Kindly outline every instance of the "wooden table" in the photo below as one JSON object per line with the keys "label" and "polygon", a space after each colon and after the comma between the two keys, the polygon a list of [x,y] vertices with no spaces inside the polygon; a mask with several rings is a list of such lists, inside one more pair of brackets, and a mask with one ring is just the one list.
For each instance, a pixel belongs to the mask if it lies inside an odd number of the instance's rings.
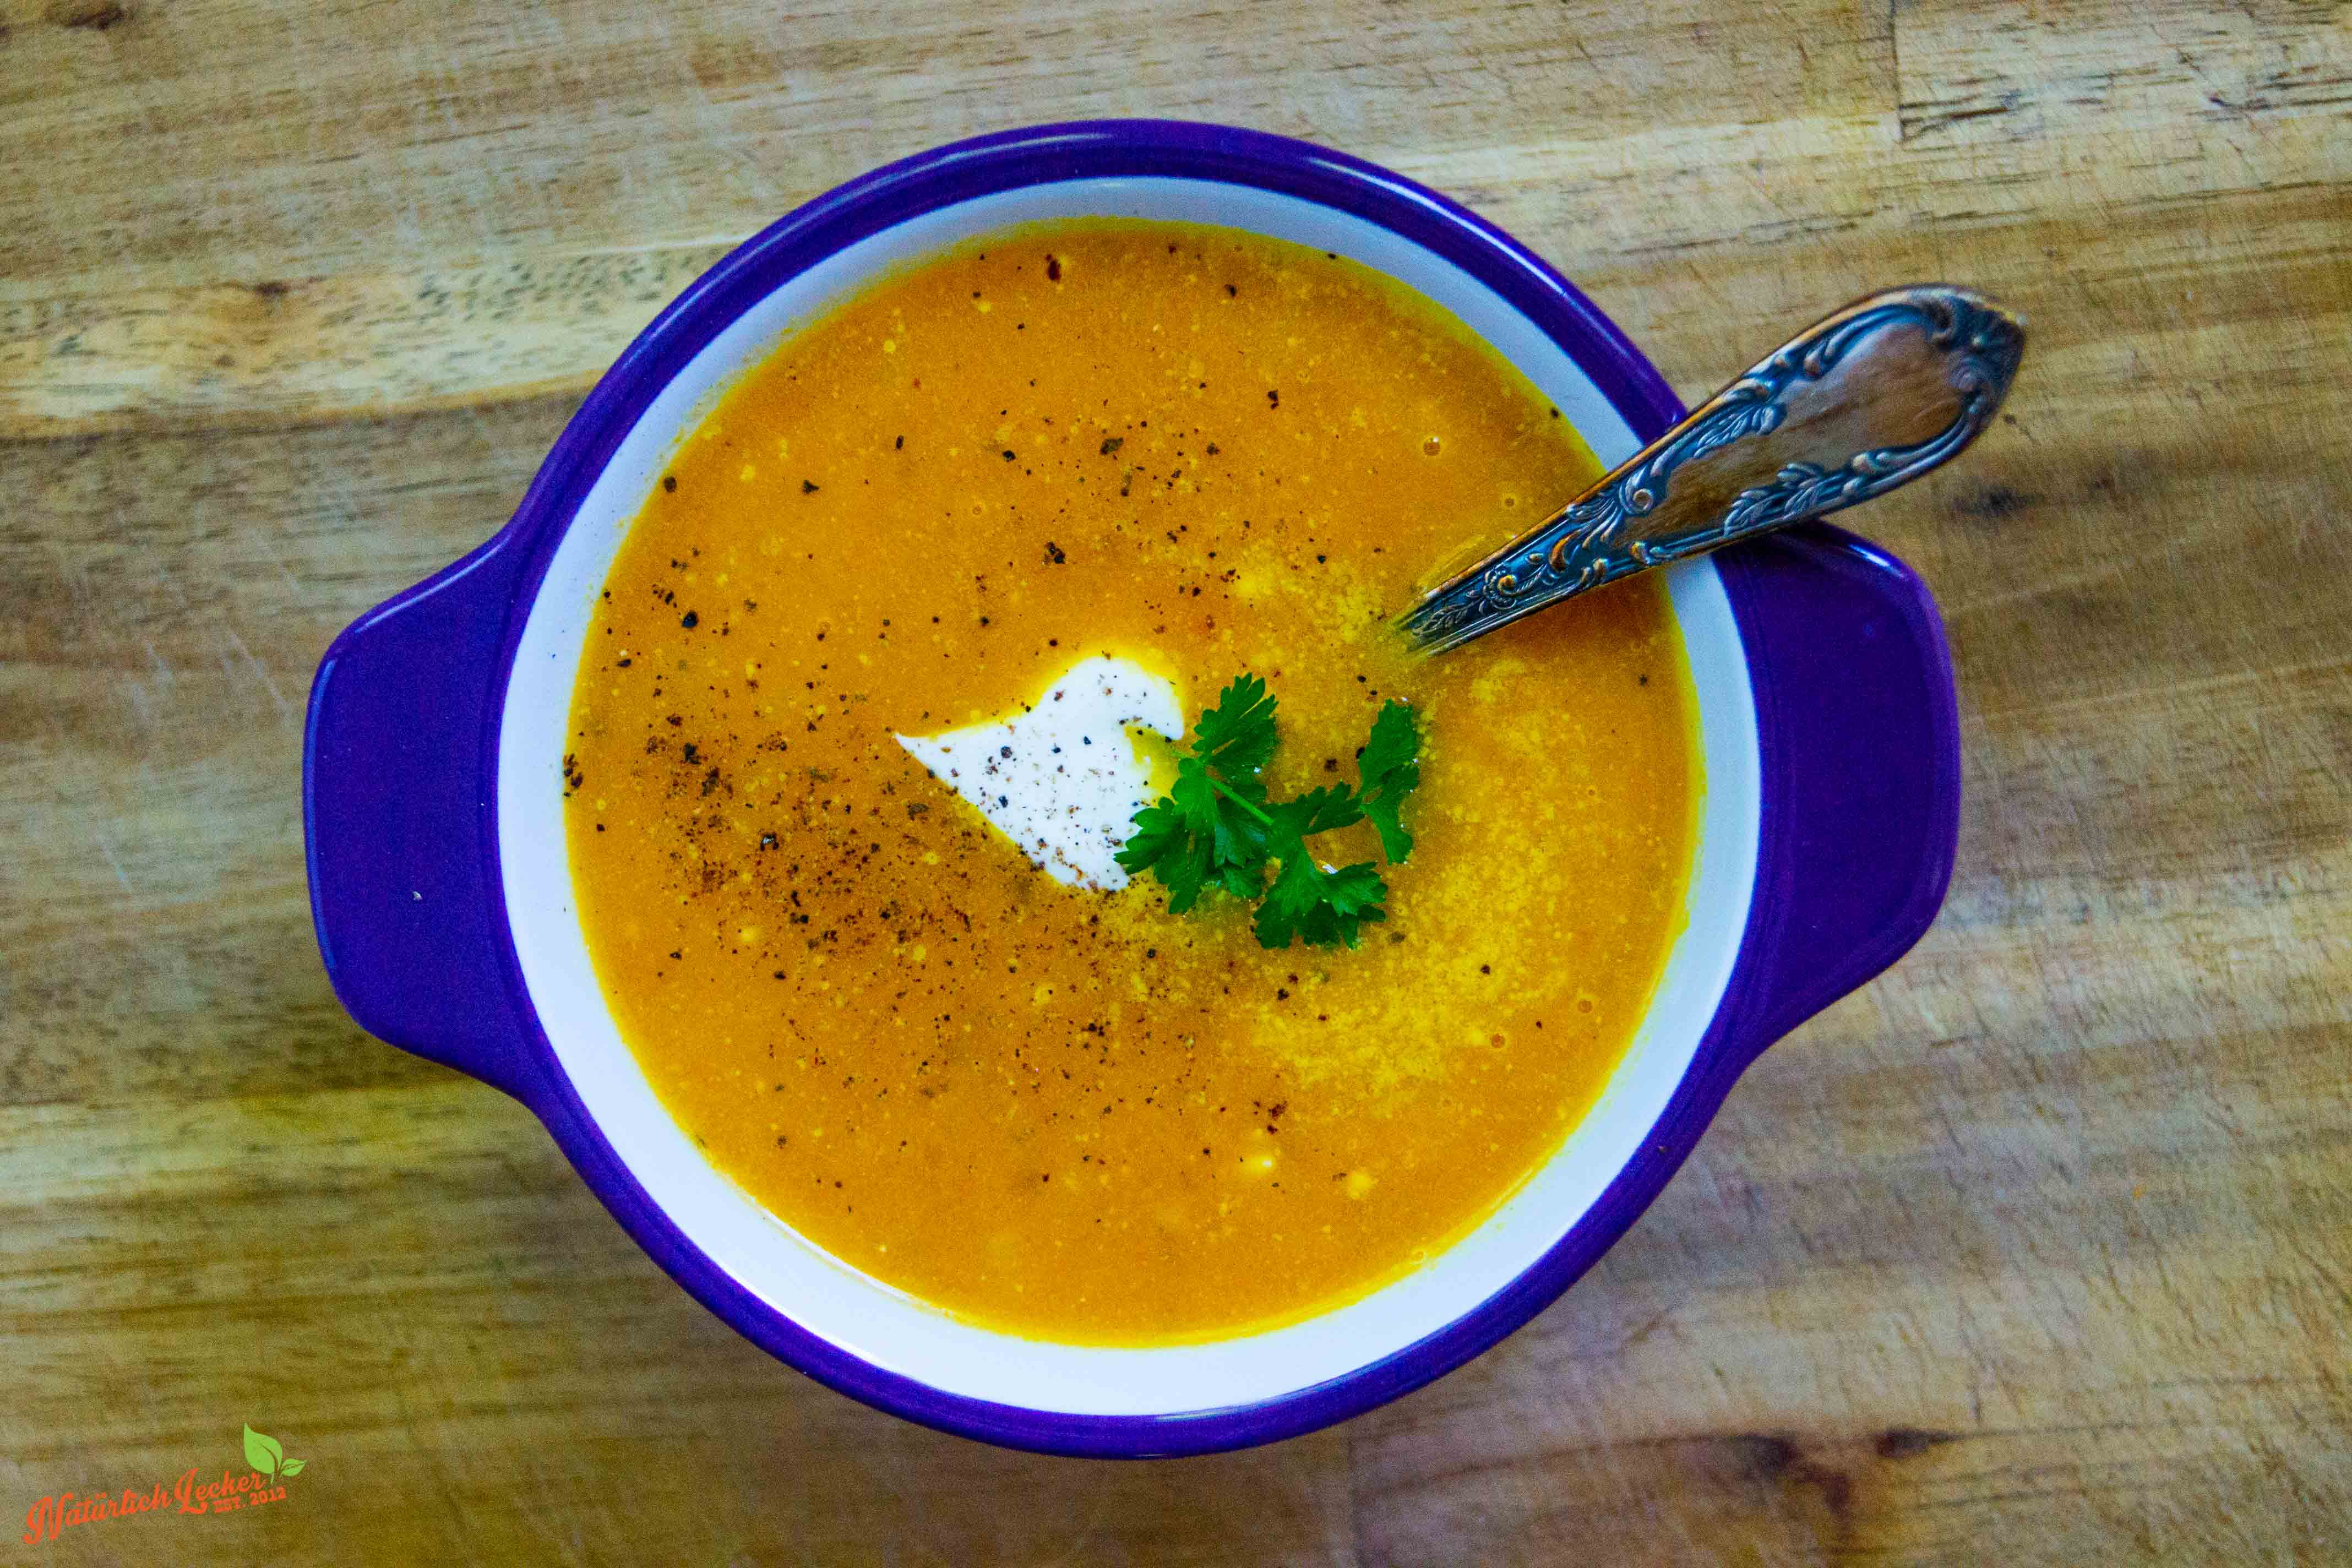
{"label": "wooden table", "polygon": [[[924,4],[288,6],[210,0],[0,0],[0,1509],[234,1469],[247,1423],[307,1462],[270,1507],[99,1521],[22,1552],[24,1562],[1202,1563],[2342,1561],[2352,1554],[2352,9],[2293,0],[1711,5]],[[769,1361],[677,1290],[622,1235],[517,1104],[360,1035],[331,998],[309,929],[297,796],[305,687],[323,647],[348,618],[492,531],[598,370],[659,306],[738,238],[845,176],[946,139],[1029,121],[1134,113],[1221,119],[1326,141],[1454,193],[1554,259],[1642,342],[1686,397],[1845,297],[1919,276],[1972,281],[2024,310],[2034,338],[2009,417],[1962,464],[1864,515],[1940,593],[1959,669],[1969,796],[1958,876],[1941,921],[1905,963],[1766,1055],[1660,1204],[1577,1290],[1482,1362],[1382,1412],[1270,1450],[1114,1467],[1007,1454],[879,1416]]]}

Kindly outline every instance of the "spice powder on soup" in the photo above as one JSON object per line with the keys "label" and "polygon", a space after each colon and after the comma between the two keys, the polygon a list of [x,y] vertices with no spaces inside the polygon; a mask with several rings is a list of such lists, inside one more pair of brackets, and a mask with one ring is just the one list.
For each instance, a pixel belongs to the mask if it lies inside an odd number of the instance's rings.
{"label": "spice powder on soup", "polygon": [[[1403,1274],[1489,1215],[1574,1129],[1628,1045],[1682,923],[1700,785],[1686,660],[1662,587],[1639,578],[1434,660],[1408,654],[1386,626],[1434,565],[1518,532],[1598,471],[1570,426],[1517,371],[1429,301],[1347,259],[1221,228],[1090,219],[1009,231],[896,274],[799,331],[736,384],[676,449],[612,566],[576,681],[564,785],[572,877],[594,966],[616,1021],[661,1100],[718,1168],[796,1230],[863,1271],[972,1322],[1081,1344],[1180,1342],[1297,1320]],[[896,740],[1018,714],[1082,659],[1121,658],[1172,684],[1187,721],[1237,672],[1260,675],[1281,702],[1276,793],[1353,778],[1353,751],[1384,700],[1411,702],[1425,735],[1410,862],[1389,868],[1389,917],[1355,949],[1261,949],[1243,907],[1212,896],[1180,918],[1149,879],[1107,892],[1051,879]],[[1332,863],[1380,858],[1369,826],[1317,840]],[[1127,731],[1087,743],[1143,746],[1165,773],[1166,743]]]}

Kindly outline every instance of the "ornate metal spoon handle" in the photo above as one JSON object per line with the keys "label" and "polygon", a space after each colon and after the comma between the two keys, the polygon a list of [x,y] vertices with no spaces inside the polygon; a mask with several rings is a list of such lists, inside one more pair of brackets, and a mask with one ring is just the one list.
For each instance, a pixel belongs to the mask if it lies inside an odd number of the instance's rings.
{"label": "ornate metal spoon handle", "polygon": [[1836,311],[1762,362],[1544,523],[1428,593],[1398,623],[1426,651],[1448,650],[1559,600],[1646,569],[1870,500],[1940,466],[1979,435],[2006,395],[2020,362],[2024,339],[2020,321],[1991,302],[1959,288],[1923,284],[1875,295]]}

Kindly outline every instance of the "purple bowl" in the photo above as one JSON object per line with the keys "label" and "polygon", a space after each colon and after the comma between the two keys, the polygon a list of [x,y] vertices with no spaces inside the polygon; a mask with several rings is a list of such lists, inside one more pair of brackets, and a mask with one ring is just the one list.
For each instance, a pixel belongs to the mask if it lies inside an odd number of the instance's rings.
{"label": "purple bowl", "polygon": [[1626,1230],[1684,1161],[1739,1073],[1769,1043],[1898,958],[1928,926],[1948,886],[1957,833],[1959,775],[1955,695],[1938,616],[1921,582],[1896,559],[1831,527],[1801,528],[1669,571],[1701,695],[1710,798],[1691,925],[1720,928],[1713,950],[1674,960],[1622,1098],[1606,1097],[1546,1178],[1413,1280],[1293,1329],[1188,1352],[1069,1352],[948,1324],[820,1258],[692,1162],[611,1034],[583,968],[562,877],[555,755],[579,630],[614,541],[708,390],[873,268],[969,234],[1055,212],[1138,212],[1233,223],[1339,249],[1423,288],[1529,371],[1611,463],[1658,434],[1683,412],[1663,380],[1610,321],[1534,255],[1455,204],[1373,165],[1304,143],[1230,128],[1158,121],[1046,126],[960,142],[889,165],[814,201],[765,229],[698,279],[625,350],[564,431],[507,527],[463,560],[359,618],[328,650],[311,691],[304,778],[310,876],[319,942],[338,996],[371,1034],[503,1089],[534,1110],[593,1192],[669,1275],[746,1337],[823,1384],[911,1421],[1015,1447],[1112,1458],[1237,1448],[1315,1429],[1401,1395],[1476,1356],[1557,1298]]}

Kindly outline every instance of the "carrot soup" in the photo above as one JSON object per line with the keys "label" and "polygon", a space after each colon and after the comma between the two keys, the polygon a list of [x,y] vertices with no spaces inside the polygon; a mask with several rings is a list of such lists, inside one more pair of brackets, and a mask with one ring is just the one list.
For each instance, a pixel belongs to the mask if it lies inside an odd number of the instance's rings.
{"label": "carrot soup", "polygon": [[[1682,921],[1697,829],[1696,704],[1664,588],[1643,577],[1435,659],[1411,654],[1388,626],[1433,564],[1521,531],[1599,472],[1570,425],[1507,361],[1425,300],[1347,259],[1225,228],[1093,218],[1015,229],[912,265],[800,329],[707,411],[648,493],[607,579],[573,690],[565,824],[579,910],[606,1002],[658,1096],[711,1163],[794,1230],[856,1268],[968,1321],[1040,1340],[1125,1346],[1196,1341],[1299,1320],[1401,1277],[1492,1213],[1584,1117],[1637,1029]],[[1133,800],[1088,842],[1047,840],[1081,808],[1014,797],[1129,768],[1165,791],[1197,718],[1244,673],[1278,702],[1279,745],[1259,773],[1277,798],[1354,783],[1374,718],[1393,702],[1413,716],[1420,784],[1400,807],[1412,850],[1391,865],[1369,821],[1318,837],[1317,857],[1380,864],[1388,892],[1353,946],[1266,945],[1245,899],[1213,890],[1178,914],[1161,880],[1110,869]],[[1012,780],[1016,742],[1032,746],[1043,782]]]}

